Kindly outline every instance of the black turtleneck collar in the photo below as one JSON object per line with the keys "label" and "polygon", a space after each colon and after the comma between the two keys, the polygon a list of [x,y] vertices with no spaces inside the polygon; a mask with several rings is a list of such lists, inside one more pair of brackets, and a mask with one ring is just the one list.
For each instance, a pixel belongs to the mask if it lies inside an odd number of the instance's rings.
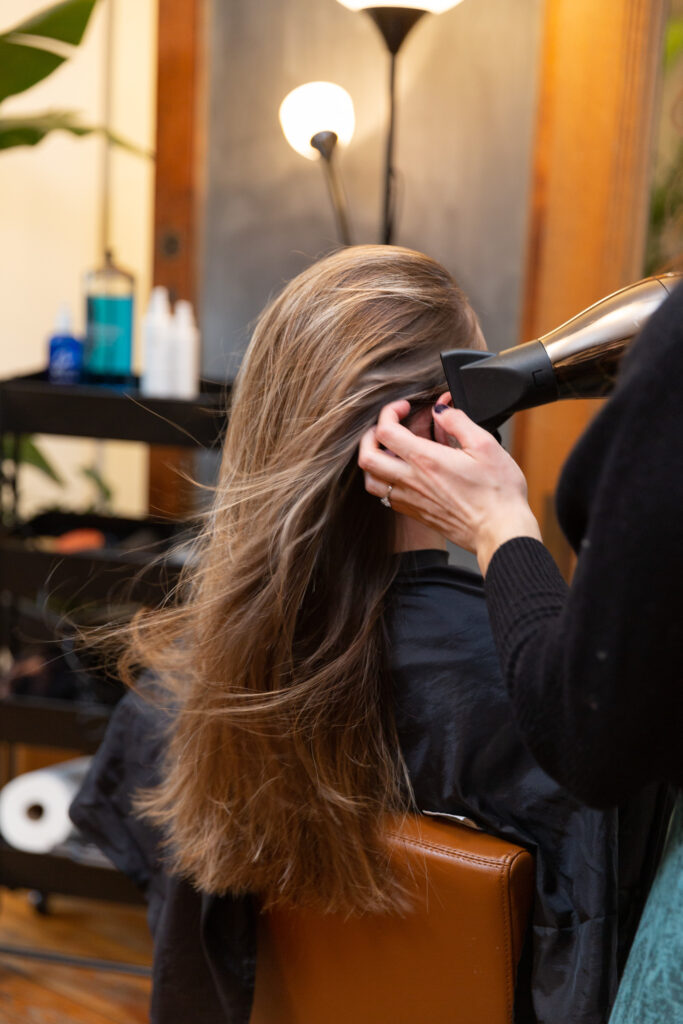
{"label": "black turtleneck collar", "polygon": [[441,549],[422,549],[403,552],[397,555],[400,574],[417,572],[436,567],[446,567],[448,564],[448,551]]}

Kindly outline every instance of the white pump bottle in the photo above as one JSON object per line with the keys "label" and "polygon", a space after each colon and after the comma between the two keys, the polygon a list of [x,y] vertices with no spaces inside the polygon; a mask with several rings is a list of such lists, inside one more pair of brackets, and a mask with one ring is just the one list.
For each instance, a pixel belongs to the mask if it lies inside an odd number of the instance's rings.
{"label": "white pump bottle", "polygon": [[172,396],[188,400],[196,398],[199,393],[200,359],[200,345],[199,332],[194,319],[193,309],[190,301],[178,300],[175,305],[175,310],[172,322],[171,333],[170,383]]}
{"label": "white pump bottle", "polygon": [[144,367],[141,379],[141,390],[143,394],[155,397],[169,397],[173,394],[171,376],[172,349],[171,332],[171,315],[168,289],[162,286],[157,286],[152,290],[143,323],[144,353]]}

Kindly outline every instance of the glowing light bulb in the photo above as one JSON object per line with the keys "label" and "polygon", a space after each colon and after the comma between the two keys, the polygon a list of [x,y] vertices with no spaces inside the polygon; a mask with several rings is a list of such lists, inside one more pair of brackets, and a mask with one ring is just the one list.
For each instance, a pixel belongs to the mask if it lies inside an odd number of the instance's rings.
{"label": "glowing light bulb", "polygon": [[346,0],[337,0],[344,6],[353,11],[364,10],[370,8],[388,7],[397,8],[408,8],[434,14],[443,13],[458,4],[462,0],[420,0],[382,0]]}
{"label": "glowing light bulb", "polygon": [[279,111],[280,123],[285,137],[292,148],[305,157],[312,160],[320,157],[320,152],[311,145],[311,138],[321,132],[334,132],[340,145],[347,145],[352,138],[355,126],[355,119],[353,103],[349,94],[341,87],[331,82],[310,82],[296,88],[287,95],[282,102]]}

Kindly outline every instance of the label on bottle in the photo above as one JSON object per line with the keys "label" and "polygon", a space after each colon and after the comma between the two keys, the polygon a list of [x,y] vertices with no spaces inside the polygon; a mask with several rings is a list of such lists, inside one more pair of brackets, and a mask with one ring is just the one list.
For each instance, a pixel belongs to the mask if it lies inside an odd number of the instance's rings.
{"label": "label on bottle", "polygon": [[82,375],[83,357],[83,347],[81,342],[71,336],[56,336],[51,339],[50,343],[48,373],[48,378],[51,383],[65,385],[74,385],[79,383]]}
{"label": "label on bottle", "polygon": [[87,336],[85,356],[85,369],[90,374],[126,376],[131,373],[133,296],[95,296],[87,296]]}

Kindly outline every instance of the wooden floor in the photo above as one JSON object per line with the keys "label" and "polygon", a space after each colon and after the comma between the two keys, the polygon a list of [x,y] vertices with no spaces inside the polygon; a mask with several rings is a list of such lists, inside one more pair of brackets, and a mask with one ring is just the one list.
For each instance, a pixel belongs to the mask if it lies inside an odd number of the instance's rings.
{"label": "wooden floor", "polygon": [[[0,1024],[147,1024],[150,981],[133,975],[87,970],[2,955],[0,959]],[[50,898],[48,916],[39,915],[29,904],[25,893],[12,893],[0,889],[0,944],[46,948],[56,952],[149,965],[151,961],[151,943],[144,910],[116,904],[56,896]]]}

